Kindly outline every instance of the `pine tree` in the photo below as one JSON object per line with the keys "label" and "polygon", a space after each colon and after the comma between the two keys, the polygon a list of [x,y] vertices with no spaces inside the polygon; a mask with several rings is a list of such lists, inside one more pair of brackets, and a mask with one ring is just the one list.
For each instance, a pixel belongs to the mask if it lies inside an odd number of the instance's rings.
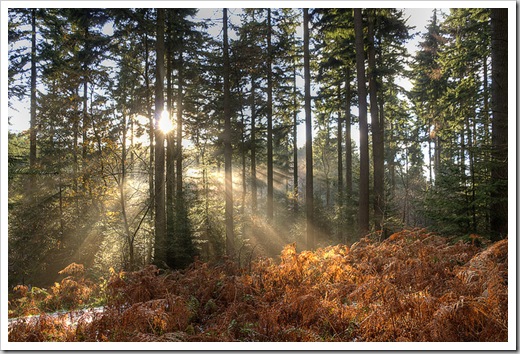
{"label": "pine tree", "polygon": [[167,250],[166,231],[165,198],[165,183],[164,179],[165,157],[164,143],[165,139],[164,134],[160,129],[159,123],[161,119],[164,109],[164,78],[165,74],[164,57],[165,53],[164,44],[165,9],[157,9],[156,68],[155,95],[155,185],[154,192],[155,204],[155,244],[154,263],[163,267],[166,263]]}
{"label": "pine tree", "polygon": [[378,74],[376,67],[375,29],[376,11],[372,9],[368,13],[368,59],[369,77],[370,99],[370,107],[372,134],[373,166],[373,202],[375,227],[376,231],[381,230],[382,226],[384,209],[384,121],[379,111],[378,102],[378,98],[380,89],[377,78]]}
{"label": "pine tree", "polygon": [[313,176],[313,164],[312,131],[311,101],[310,82],[310,38],[309,23],[310,19],[309,13],[309,9],[305,8],[303,10],[303,20],[304,48],[303,52],[304,56],[304,84],[305,106],[306,149],[306,215],[307,237],[307,248],[312,250],[315,246],[314,215],[314,199]]}
{"label": "pine tree", "polygon": [[223,136],[224,144],[225,174],[225,215],[226,237],[226,254],[231,257],[233,257],[235,253],[234,236],[234,227],[233,216],[234,212],[233,199],[232,170],[232,156],[231,133],[231,113],[230,90],[230,65],[229,54],[228,31],[228,22],[227,9],[223,8],[223,42],[224,66],[223,70],[224,80],[224,132]]}
{"label": "pine tree", "polygon": [[360,141],[360,170],[359,197],[358,226],[361,234],[364,235],[369,231],[369,165],[368,142],[367,107],[366,99],[367,95],[366,89],[364,43],[362,10],[356,8],[354,11],[354,20],[356,44],[356,59],[359,105],[359,119]]}
{"label": "pine tree", "polygon": [[508,60],[508,37],[507,33],[508,25],[508,9],[491,9],[491,37],[492,73],[492,82],[491,86],[492,96],[492,110],[493,114],[492,127],[492,162],[491,177],[494,184],[491,196],[493,201],[491,207],[491,223],[492,239],[497,240],[507,235],[508,230],[507,207],[507,174],[508,166],[507,162],[508,110],[508,76],[507,72]]}

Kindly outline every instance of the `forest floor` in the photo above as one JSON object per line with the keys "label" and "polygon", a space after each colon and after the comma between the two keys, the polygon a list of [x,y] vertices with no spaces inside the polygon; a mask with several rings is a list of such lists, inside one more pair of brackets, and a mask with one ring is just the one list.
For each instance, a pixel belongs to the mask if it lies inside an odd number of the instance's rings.
{"label": "forest floor", "polygon": [[[102,310],[98,309],[18,319],[9,324],[9,341],[111,341],[118,342],[141,341],[157,342],[172,341],[376,341],[508,341],[508,239],[490,244],[473,234],[469,242],[454,241],[422,229],[398,232],[381,242],[367,236],[351,246],[339,245],[298,253],[294,244],[285,246],[279,260],[257,259],[245,269],[228,259],[214,264],[197,262],[184,271],[164,272],[152,266],[133,272],[115,272],[102,289],[106,302]],[[94,285],[83,278],[81,266],[73,264],[65,273],[70,275],[41,300],[86,304],[85,294],[91,296]],[[18,286],[18,296],[10,299],[10,314],[21,314],[20,307],[36,301],[25,288]]]}

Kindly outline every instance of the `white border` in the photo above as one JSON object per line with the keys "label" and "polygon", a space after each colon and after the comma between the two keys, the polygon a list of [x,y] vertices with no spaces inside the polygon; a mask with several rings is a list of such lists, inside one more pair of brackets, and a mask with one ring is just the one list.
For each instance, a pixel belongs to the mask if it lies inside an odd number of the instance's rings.
{"label": "white border", "polygon": [[[1,336],[1,350],[145,350],[181,350],[185,351],[196,350],[516,350],[516,187],[516,96],[516,1],[510,1],[372,1],[246,1],[248,7],[317,7],[354,7],[436,8],[441,7],[504,7],[509,9],[508,67],[509,73],[509,170],[509,211],[509,251],[509,327],[509,343],[373,343],[365,342],[317,343],[197,343],[190,342],[172,343],[11,343],[7,341],[7,246],[7,172],[1,173],[1,203],[0,207],[1,225]],[[1,1],[1,103],[1,112],[0,161],[4,169],[7,163],[7,133],[8,129],[7,86],[7,55],[8,51],[7,28],[7,8],[12,7],[104,7],[108,8],[151,7],[208,8],[226,7],[235,8],[246,3],[234,1],[123,1],[10,1]]]}

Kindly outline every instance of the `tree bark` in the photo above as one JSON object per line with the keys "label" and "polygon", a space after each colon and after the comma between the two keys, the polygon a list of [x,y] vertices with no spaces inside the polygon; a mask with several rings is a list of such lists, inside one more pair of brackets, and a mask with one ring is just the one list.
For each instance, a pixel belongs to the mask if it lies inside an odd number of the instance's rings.
{"label": "tree bark", "polygon": [[[148,177],[149,199],[150,205],[153,205],[155,192],[154,187],[154,160],[155,162],[154,153],[154,134],[155,136],[154,127],[154,118],[152,110],[152,98],[150,86],[149,71],[149,49],[148,36],[146,33],[144,36],[145,54],[145,65],[144,70],[145,84],[147,96],[147,114],[149,122],[149,156]],[[153,254],[153,237],[148,237],[147,248],[146,263],[148,264],[152,262]],[[150,222],[154,222],[155,218],[155,212],[154,208],[150,208]]]}
{"label": "tree bark", "polygon": [[123,225],[125,233],[126,240],[128,244],[128,252],[129,256],[127,270],[133,270],[135,264],[134,253],[134,249],[133,238],[130,229],[126,208],[126,195],[125,191],[126,179],[127,172],[126,171],[127,147],[126,145],[127,133],[128,128],[126,120],[126,116],[123,112],[122,120],[123,132],[122,140],[121,163],[121,177],[119,181],[119,193],[121,208],[121,214],[123,221]]}
{"label": "tree bark", "polygon": [[251,180],[252,208],[253,212],[257,211],[258,202],[257,197],[257,186],[256,163],[256,100],[255,96],[256,84],[256,78],[252,76],[251,79]]}
{"label": "tree bark", "polygon": [[351,80],[351,69],[348,67],[346,71],[346,76],[347,76],[345,84],[346,86],[346,98],[345,121],[345,159],[346,169],[345,173],[346,185],[346,195],[348,200],[350,200],[353,191],[352,172],[352,153],[351,130],[351,100],[352,98],[350,82]]}
{"label": "tree bark", "polygon": [[375,228],[377,232],[382,229],[382,224],[384,208],[384,148],[383,123],[379,114],[378,97],[378,84],[376,74],[375,32],[374,27],[375,15],[375,9],[369,11],[368,22],[368,63],[370,75],[369,77],[370,97],[370,106],[372,133],[373,165],[373,189],[374,193],[373,198],[374,218]]}
{"label": "tree bark", "polygon": [[359,7],[354,10],[354,19],[356,58],[358,88],[359,106],[360,153],[360,167],[359,198],[358,225],[361,236],[365,235],[369,230],[369,162],[368,139],[367,108],[367,95],[365,73],[365,66],[364,43],[362,13]]}
{"label": "tree bark", "polygon": [[[342,145],[343,131],[342,124],[341,109],[338,110],[337,125],[337,174],[338,182],[337,186],[338,190],[338,205],[341,206],[343,205],[343,187],[344,189],[343,182],[343,150]],[[341,85],[342,84],[338,83],[338,102],[342,102],[341,95]]]}
{"label": "tree bark", "polygon": [[[165,237],[166,257],[166,263],[171,267],[175,262],[175,253],[172,247],[173,241],[175,237],[175,158],[175,141],[174,132],[170,131],[165,135],[166,143],[166,160],[165,191],[166,207],[166,233]],[[173,25],[174,27],[172,12],[168,11],[166,15],[167,19],[166,56],[166,111],[170,120],[174,108],[173,79],[173,63],[174,59],[173,42]]]}
{"label": "tree bark", "polygon": [[304,89],[305,111],[306,145],[306,216],[307,238],[307,248],[311,249],[315,248],[314,219],[313,180],[313,165],[312,142],[312,127],[311,104],[310,79],[310,72],[309,31],[309,15],[308,8],[303,8],[303,16],[304,52]]}
{"label": "tree bark", "polygon": [[183,153],[182,149],[183,129],[183,88],[184,84],[183,71],[183,55],[182,44],[179,56],[178,79],[177,111],[176,132],[177,136],[176,140],[177,144],[176,159],[176,174],[177,172],[176,184],[178,199],[182,199],[183,185]]}
{"label": "tree bark", "polygon": [[224,73],[224,132],[223,136],[224,148],[225,180],[225,214],[226,236],[226,254],[230,257],[234,257],[235,252],[234,237],[234,227],[233,216],[234,212],[233,207],[232,162],[231,129],[230,85],[230,67],[229,56],[228,33],[228,23],[227,8],[223,8],[223,41]]}
{"label": "tree bark", "polygon": [[296,61],[293,68],[293,103],[294,107],[293,118],[293,209],[294,213],[298,213],[298,203],[299,191],[298,186],[299,182],[298,175],[298,157],[297,134],[297,127],[298,123],[297,119],[298,115],[297,104],[297,92],[296,69]]}
{"label": "tree bark", "polygon": [[[37,152],[36,145],[37,139],[36,135],[37,129],[36,125],[37,91],[36,83],[37,75],[36,65],[37,61],[36,52],[36,9],[31,9],[31,76],[30,80],[31,89],[30,112],[30,146],[29,163],[31,171],[34,171],[36,164]],[[32,176],[31,181],[31,188],[34,188],[34,179]]]}
{"label": "tree bark", "polygon": [[508,63],[508,9],[501,9],[495,8],[491,10],[491,44],[492,66],[491,100],[492,114],[492,156],[491,179],[494,184],[491,194],[491,222],[492,240],[498,240],[508,235],[508,213],[507,196],[508,188],[507,184],[508,172]]}
{"label": "tree bark", "polygon": [[155,244],[154,263],[160,266],[164,266],[167,252],[166,247],[166,226],[165,203],[165,186],[164,175],[165,163],[164,134],[159,128],[159,123],[164,107],[164,33],[165,13],[164,9],[157,9],[157,17],[156,66],[155,101],[155,184],[154,192],[155,208]]}
{"label": "tree bark", "polygon": [[268,220],[272,220],[274,215],[274,194],[273,171],[273,145],[272,141],[273,135],[273,125],[272,108],[273,102],[272,93],[273,89],[272,76],[272,55],[271,34],[272,30],[271,23],[271,10],[269,7],[267,10],[267,86],[268,84],[267,91],[267,216]]}

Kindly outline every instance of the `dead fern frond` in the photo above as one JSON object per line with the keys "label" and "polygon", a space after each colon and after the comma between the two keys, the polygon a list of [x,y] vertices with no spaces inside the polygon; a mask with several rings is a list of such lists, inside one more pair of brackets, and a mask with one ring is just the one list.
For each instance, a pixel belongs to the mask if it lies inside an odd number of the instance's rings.
{"label": "dead fern frond", "polygon": [[62,275],[77,276],[83,276],[85,272],[84,266],[82,264],[78,264],[73,262],[63,269],[58,272],[58,274]]}

